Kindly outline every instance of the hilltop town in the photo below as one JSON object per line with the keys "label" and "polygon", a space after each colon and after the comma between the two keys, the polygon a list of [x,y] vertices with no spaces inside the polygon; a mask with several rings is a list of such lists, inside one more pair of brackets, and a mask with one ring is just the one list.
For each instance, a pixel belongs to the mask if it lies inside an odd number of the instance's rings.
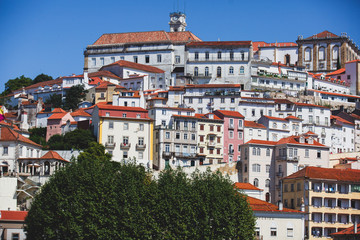
{"label": "hilltop town", "polygon": [[[26,238],[21,228],[34,196],[54,172],[70,163],[82,151],[76,148],[60,150],[48,148],[30,139],[32,129],[44,128],[46,142],[59,135],[63,136],[78,129],[91,131],[97,142],[103,145],[114,161],[134,160],[156,175],[164,169],[181,167],[187,173],[209,169],[229,176],[236,188],[245,193],[257,219],[256,238],[297,239],[340,239],[347,234],[357,234],[357,224],[360,220],[360,49],[346,33],[335,34],[325,30],[311,36],[298,36],[294,42],[235,41],[205,41],[186,29],[186,15],[181,12],[170,13],[169,31],[154,31],[104,34],[84,50],[84,68],[79,70],[80,74],[60,77],[21,88],[7,95],[2,109],[5,120],[0,122],[0,225],[15,224],[14,230],[1,233]],[[49,100],[56,95],[65,100],[69,89],[80,85],[85,93],[78,106],[67,110],[52,105]]]}

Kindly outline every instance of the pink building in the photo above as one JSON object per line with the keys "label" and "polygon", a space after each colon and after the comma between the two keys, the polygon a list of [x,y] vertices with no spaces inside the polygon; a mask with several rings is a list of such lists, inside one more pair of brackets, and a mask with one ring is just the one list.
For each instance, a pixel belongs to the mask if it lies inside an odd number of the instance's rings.
{"label": "pink building", "polygon": [[46,141],[48,141],[49,140],[51,136],[58,134],[61,135],[62,133],[62,125],[66,124],[67,122],[68,121],[73,122],[75,121],[73,117],[71,116],[70,112],[61,112],[59,113],[55,113],[50,116],[47,120],[47,128]]}
{"label": "pink building", "polygon": [[224,145],[223,150],[223,161],[228,162],[240,160],[240,147],[242,143],[243,145],[244,139],[244,116],[235,111],[219,110],[212,112],[220,118],[224,120],[224,126],[223,141]]}

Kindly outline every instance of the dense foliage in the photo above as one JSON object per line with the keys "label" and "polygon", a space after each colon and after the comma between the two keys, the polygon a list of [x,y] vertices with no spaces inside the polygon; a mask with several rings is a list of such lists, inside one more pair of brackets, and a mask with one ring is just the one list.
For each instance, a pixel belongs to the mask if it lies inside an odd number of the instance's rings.
{"label": "dense foliage", "polygon": [[245,198],[234,190],[230,181],[217,173],[206,172],[202,173],[195,172],[190,178],[180,170],[168,170],[160,174],[159,180],[153,180],[148,172],[144,168],[133,163],[122,163],[111,161],[103,146],[96,143],[91,143],[89,148],[67,167],[56,172],[42,188],[41,193],[37,195],[26,219],[26,230],[28,239],[195,239],[253,239],[255,220]]}
{"label": "dense foliage", "polygon": [[40,127],[38,128],[33,128],[29,129],[30,134],[30,138],[29,139],[43,146],[46,146],[46,134],[47,128],[45,127]]}
{"label": "dense foliage", "polygon": [[59,134],[54,135],[48,140],[47,144],[49,148],[49,149],[56,150],[61,150],[80,149],[84,149],[88,148],[90,143],[96,140],[94,136],[90,130],[78,129],[74,129],[76,130],[68,132],[64,135],[57,135]]}
{"label": "dense foliage", "polygon": [[34,78],[34,81],[33,79],[32,84],[35,84],[41,82],[53,80],[54,79],[50,76],[43,73],[41,74],[40,74]]}
{"label": "dense foliage", "polygon": [[52,94],[45,102],[46,104],[50,104],[52,108],[62,108],[63,103],[62,96],[61,94]]}
{"label": "dense foliage", "polygon": [[72,86],[66,93],[66,97],[64,103],[64,109],[68,110],[72,109],[73,110],[77,109],[80,102],[81,102],[86,99],[86,94],[88,91],[84,89],[84,86],[80,85],[74,85],[76,86]]}

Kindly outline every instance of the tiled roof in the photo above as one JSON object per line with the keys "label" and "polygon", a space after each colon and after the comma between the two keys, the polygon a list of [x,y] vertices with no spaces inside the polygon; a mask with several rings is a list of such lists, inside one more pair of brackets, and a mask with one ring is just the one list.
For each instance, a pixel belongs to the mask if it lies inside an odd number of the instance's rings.
{"label": "tiled roof", "polygon": [[253,121],[249,121],[245,120],[244,122],[244,126],[248,128],[261,128],[265,129],[266,127],[263,125],[259,123],[257,123]]}
{"label": "tiled roof", "polygon": [[88,76],[89,78],[100,77],[98,78],[105,77],[116,79],[119,79],[117,80],[121,79],[120,77],[116,75],[109,71],[104,70],[100,70],[100,71],[89,73]]}
{"label": "tiled roof", "polygon": [[0,137],[0,141],[18,141],[33,145],[40,147],[42,147],[42,146],[34,142],[18,133],[8,127],[1,127]]}
{"label": "tiled roof", "polygon": [[198,41],[202,41],[192,33],[188,31],[184,32],[174,32],[170,33],[163,31],[150,31],[148,32],[137,32],[121,33],[103,34],[93,45],[117,44],[143,43],[164,42],[169,42],[175,43],[179,42]]}
{"label": "tiled roof", "polygon": [[271,120],[282,121],[288,122],[287,121],[285,118],[283,118],[276,117],[264,115],[262,116]]}
{"label": "tiled roof", "polygon": [[305,133],[305,135],[317,135],[317,134],[311,131],[307,131],[309,132]]}
{"label": "tiled roof", "polygon": [[292,102],[287,99],[274,99],[275,103],[282,104],[294,104],[294,102]]}
{"label": "tiled roof", "polygon": [[[357,225],[357,233],[355,233],[354,228],[356,226],[352,226],[343,230],[338,232],[332,233],[329,235],[338,236],[345,235],[360,235],[360,223],[358,224]],[[355,237],[355,236],[354,237],[354,238],[348,238],[346,239],[359,239],[360,237],[360,236]]]}
{"label": "tiled roof", "polygon": [[165,71],[163,70],[152,66],[146,65],[141,64],[133,62],[123,60],[119,60],[119,61],[113,63],[102,67],[100,70],[109,66],[111,66],[118,65],[118,66],[130,68],[140,70],[147,72],[156,73],[164,73]]}
{"label": "tiled roof", "polygon": [[356,60],[349,61],[344,64],[351,63],[360,62],[360,59],[354,59]]}
{"label": "tiled roof", "polygon": [[0,210],[0,221],[24,221],[28,213],[27,211],[14,211]]}
{"label": "tiled roof", "polygon": [[120,106],[116,106],[104,104],[98,104],[94,106],[96,106],[101,110],[108,110],[121,111],[125,111],[142,112],[149,112],[146,109],[138,107],[130,107]]}
{"label": "tiled roof", "polygon": [[8,126],[15,130],[20,130],[18,126],[11,123],[6,122],[6,119],[4,122],[4,120],[0,122],[0,125]]}
{"label": "tiled roof", "polygon": [[241,85],[239,84],[195,84],[197,85],[193,84],[189,84],[184,87],[186,88],[240,88]]}
{"label": "tiled roof", "polygon": [[251,41],[203,41],[201,42],[192,42],[185,45],[188,47],[214,47],[231,46],[249,46],[251,45]]}
{"label": "tiled roof", "polygon": [[[158,107],[154,107],[152,108],[161,109],[166,109],[180,111],[186,111],[195,112],[195,109],[191,108],[187,108],[173,107],[168,107],[156,106]],[[150,109],[152,109],[151,107]]]}
{"label": "tiled roof", "polygon": [[82,116],[86,117],[90,117],[92,116],[88,113],[83,110],[85,109],[80,108],[82,109],[79,109],[71,113],[72,118],[73,117]]}
{"label": "tiled roof", "polygon": [[110,86],[115,86],[115,89],[126,89],[125,87],[118,85],[112,83],[108,81],[104,81],[94,89],[99,90],[105,90]]}
{"label": "tiled roof", "polygon": [[326,74],[326,76],[331,76],[345,73],[345,68],[341,68],[337,70],[330,73]]}
{"label": "tiled roof", "polygon": [[58,120],[63,118],[67,113],[67,112],[63,113],[56,113],[52,114],[49,118],[48,116],[48,120]]}
{"label": "tiled roof", "polygon": [[40,158],[42,159],[46,159],[53,160],[53,159],[67,162],[70,162],[66,160],[61,157],[57,152],[51,150],[49,151]]}
{"label": "tiled roof", "polygon": [[104,80],[102,80],[98,77],[93,77],[89,78],[88,84],[91,85],[98,85]]}
{"label": "tiled roof", "polygon": [[285,179],[303,178],[316,179],[333,180],[351,182],[360,182],[360,170],[350,169],[342,169],[328,168],[312,167],[308,166],[284,178]]}
{"label": "tiled roof", "polygon": [[184,91],[185,89],[185,87],[183,86],[170,86],[169,89],[169,91]]}
{"label": "tiled roof", "polygon": [[244,183],[236,182],[234,185],[236,188],[246,190],[252,190],[263,191],[263,190],[256,187],[250,183]]}
{"label": "tiled roof", "polygon": [[268,145],[275,145],[278,143],[275,141],[259,140],[255,139],[251,139],[251,140],[245,143],[246,144],[253,144]]}
{"label": "tiled roof", "polygon": [[326,30],[327,31],[324,31],[320,33],[314,35],[305,39],[306,40],[314,39],[325,38],[338,38],[340,37],[336,35]]}
{"label": "tiled roof", "polygon": [[360,99],[360,96],[352,95],[337,93],[323,91],[311,89],[308,89],[308,91],[312,91],[327,95],[341,96],[343,97],[358,98]]}
{"label": "tiled roof", "polygon": [[[204,119],[215,120],[219,120],[223,121],[223,120],[219,118],[219,117],[212,113],[202,114],[200,114],[196,113],[195,116],[196,117],[200,119]],[[213,116],[213,118],[210,118],[209,115],[212,114]]]}
{"label": "tiled roof", "polygon": [[[41,87],[57,85],[61,86],[63,81],[63,78],[56,78],[58,79],[46,81],[37,83],[26,87],[24,89],[26,90],[40,87],[41,85]],[[18,89],[17,91],[18,91],[22,89]]]}
{"label": "tiled roof", "polygon": [[50,112],[55,113],[66,113],[66,111],[61,108],[55,108]]}
{"label": "tiled roof", "polygon": [[297,44],[292,42],[287,42],[271,43],[267,43],[263,41],[252,42],[253,46],[253,50],[254,52],[258,51],[259,48],[264,47],[295,47],[297,46]]}
{"label": "tiled roof", "polygon": [[250,206],[253,211],[268,212],[274,212],[293,213],[302,213],[301,211],[293,210],[294,209],[283,208],[283,210],[279,210],[278,206],[275,205],[259,199],[247,196],[247,201],[248,201]]}
{"label": "tiled roof", "polygon": [[330,115],[331,119],[335,119],[343,123],[350,125],[355,125],[355,124],[344,119],[338,116],[331,115],[331,117]]}
{"label": "tiled roof", "polygon": [[287,117],[284,119],[288,119],[286,120],[291,119],[296,120],[303,121],[303,120],[297,117],[291,115]]}
{"label": "tiled roof", "polygon": [[214,113],[214,114],[219,113],[224,116],[227,117],[243,118],[244,118],[244,116],[238,112],[236,111],[220,110],[216,110]]}
{"label": "tiled roof", "polygon": [[[295,102],[293,103],[298,106],[309,107],[325,108],[329,108],[327,107],[318,105],[305,103]],[[310,90],[312,91],[312,89],[307,89]]]}
{"label": "tiled roof", "polygon": [[17,113],[13,112],[7,112],[9,113],[4,113],[5,118],[16,118],[17,117]]}
{"label": "tiled roof", "polygon": [[300,136],[290,136],[285,138],[280,139],[277,143],[277,145],[284,144],[293,144],[302,145],[311,146],[326,147],[326,146],[320,143],[315,140],[314,139],[312,144],[307,141],[303,142],[305,143],[300,143]]}

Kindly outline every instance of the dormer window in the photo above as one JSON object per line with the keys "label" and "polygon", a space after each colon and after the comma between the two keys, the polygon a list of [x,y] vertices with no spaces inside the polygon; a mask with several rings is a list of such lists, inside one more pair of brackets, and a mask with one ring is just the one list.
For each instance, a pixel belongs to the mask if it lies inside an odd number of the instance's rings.
{"label": "dormer window", "polygon": [[209,119],[214,119],[214,115],[212,114],[210,114],[208,115]]}

